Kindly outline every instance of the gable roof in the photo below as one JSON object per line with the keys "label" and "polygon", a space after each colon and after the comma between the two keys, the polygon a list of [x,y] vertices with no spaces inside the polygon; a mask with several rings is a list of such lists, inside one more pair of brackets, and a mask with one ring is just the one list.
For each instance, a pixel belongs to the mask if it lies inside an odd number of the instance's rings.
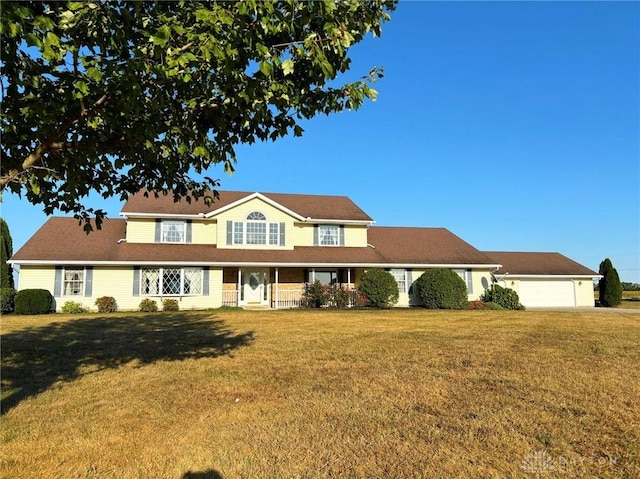
{"label": "gable roof", "polygon": [[595,277],[599,276],[597,273],[557,252],[485,252],[486,255],[503,266],[495,273],[499,275],[507,274],[512,275],[569,276],[584,276]]}
{"label": "gable roof", "polygon": [[150,215],[211,215],[230,206],[253,198],[261,196],[304,218],[319,220],[332,220],[373,222],[373,219],[346,196],[290,194],[276,193],[256,193],[236,191],[219,191],[219,198],[211,206],[207,206],[202,198],[188,202],[184,199],[175,203],[172,193],[160,194],[157,199],[153,192],[147,192],[147,198],[144,192],[139,192],[130,196],[124,206],[121,213],[123,215],[145,214]]}
{"label": "gable roof", "polygon": [[475,265],[496,266],[490,258],[444,228],[413,228],[369,227],[369,245],[365,247],[342,247],[310,246],[296,247],[292,250],[254,250],[218,248],[214,245],[200,244],[130,243],[120,240],[126,237],[126,221],[121,219],[109,219],[104,221],[101,229],[86,235],[76,219],[52,217],[11,258],[11,263],[26,264],[174,264],[221,265],[317,266],[406,267],[445,265],[462,267]]}

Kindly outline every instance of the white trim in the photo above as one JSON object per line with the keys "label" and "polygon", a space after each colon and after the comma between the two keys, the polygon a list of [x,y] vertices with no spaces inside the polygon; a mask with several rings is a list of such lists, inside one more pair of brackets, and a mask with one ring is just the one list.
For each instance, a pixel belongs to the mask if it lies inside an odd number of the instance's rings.
{"label": "white trim", "polygon": [[201,219],[203,218],[202,214],[175,214],[153,213],[130,213],[122,212],[118,213],[125,218],[148,218],[173,220],[174,219]]}
{"label": "white trim", "polygon": [[355,220],[333,219],[316,219],[308,217],[303,221],[306,223],[320,224],[339,225],[355,225],[370,226],[376,222],[372,220]]}

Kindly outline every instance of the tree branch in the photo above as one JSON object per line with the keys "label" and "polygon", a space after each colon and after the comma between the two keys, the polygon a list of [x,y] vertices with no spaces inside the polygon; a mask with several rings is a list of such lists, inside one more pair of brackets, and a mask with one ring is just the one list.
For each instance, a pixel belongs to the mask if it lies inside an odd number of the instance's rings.
{"label": "tree branch", "polygon": [[98,99],[90,109],[86,109],[81,102],[82,109],[80,113],[74,117],[69,119],[59,127],[57,133],[49,138],[38,146],[35,150],[24,159],[21,165],[21,169],[12,169],[5,175],[0,178],[0,190],[4,190],[9,183],[19,181],[19,178],[36,165],[42,158],[47,153],[51,151],[58,151],[72,148],[75,143],[69,142],[65,142],[61,143],[56,141],[58,139],[74,125],[86,118],[92,115],[105,106],[109,95],[105,93],[100,99]]}

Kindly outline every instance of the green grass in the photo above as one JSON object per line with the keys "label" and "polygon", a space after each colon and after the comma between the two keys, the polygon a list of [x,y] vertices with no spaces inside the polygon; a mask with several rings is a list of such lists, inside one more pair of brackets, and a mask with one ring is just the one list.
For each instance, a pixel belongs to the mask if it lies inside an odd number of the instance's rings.
{"label": "green grass", "polygon": [[435,312],[420,310],[384,311],[232,311],[24,317],[2,317],[2,477],[167,478],[377,477],[508,478],[545,477],[637,478],[640,474],[640,315],[616,313],[576,313],[485,311]]}

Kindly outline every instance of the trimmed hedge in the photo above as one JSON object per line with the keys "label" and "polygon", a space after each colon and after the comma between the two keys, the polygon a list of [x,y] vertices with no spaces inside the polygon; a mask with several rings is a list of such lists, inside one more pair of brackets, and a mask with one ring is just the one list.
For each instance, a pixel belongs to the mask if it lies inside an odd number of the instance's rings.
{"label": "trimmed hedge", "polygon": [[50,313],[53,309],[54,300],[52,295],[48,290],[40,289],[26,289],[17,292],[15,296],[15,313],[29,315]]}
{"label": "trimmed hedge", "polygon": [[369,305],[381,309],[386,309],[397,303],[399,296],[398,284],[392,274],[383,270],[373,269],[363,273],[360,280],[360,284],[357,289],[365,298]]}
{"label": "trimmed hedge", "polygon": [[416,282],[416,286],[418,290],[418,294],[425,308],[430,309],[454,309],[456,310],[467,309],[468,305],[468,294],[466,285],[464,281],[458,274],[451,270],[444,268],[435,268],[427,271],[420,276]]}

